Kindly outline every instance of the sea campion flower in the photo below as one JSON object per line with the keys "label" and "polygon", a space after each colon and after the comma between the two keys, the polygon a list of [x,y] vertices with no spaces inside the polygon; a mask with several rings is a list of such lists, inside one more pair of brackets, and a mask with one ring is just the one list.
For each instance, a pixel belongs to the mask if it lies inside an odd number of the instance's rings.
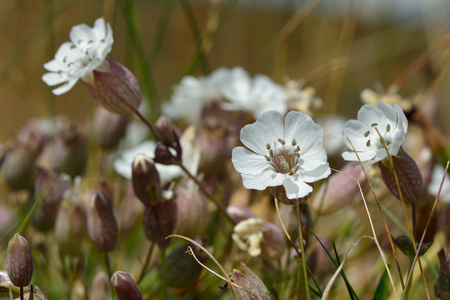
{"label": "sea campion flower", "polygon": [[50,86],[62,84],[61,86],[53,90],[54,95],[60,95],[70,90],[79,79],[85,84],[95,101],[110,111],[122,115],[129,115],[135,112],[141,102],[142,97],[138,82],[132,73],[122,65],[105,57],[111,50],[113,42],[112,30],[110,25],[105,23],[103,17],[96,20],[93,29],[85,24],[78,25],[73,27],[70,33],[70,42],[63,43],[57,52],[54,59],[43,66],[50,72],[42,76],[43,81]]}
{"label": "sea campion flower", "polygon": [[[358,113],[358,120],[351,120],[345,123],[342,130],[344,141],[347,147],[355,150],[342,153],[344,160],[354,161],[358,161],[358,156],[361,161],[366,161],[365,166],[377,163],[381,171],[382,178],[387,187],[393,195],[399,199],[403,199],[412,203],[421,195],[423,188],[422,176],[418,167],[414,161],[401,147],[407,131],[408,122],[401,108],[397,105],[392,106],[383,102],[379,102],[376,108],[369,105],[364,105]],[[400,186],[401,195],[399,191]]]}
{"label": "sea campion flower", "polygon": [[300,112],[289,112],[284,121],[282,114],[276,111],[267,111],[255,123],[247,125],[241,130],[240,138],[245,147],[235,147],[232,152],[232,162],[236,170],[241,174],[244,186],[249,189],[263,190],[268,187],[273,195],[281,202],[289,205],[293,205],[306,200],[313,190],[312,183],[328,177],[331,172],[327,160],[326,152],[323,147],[323,131],[307,114]]}
{"label": "sea campion flower", "polygon": [[303,87],[305,81],[301,80],[295,80],[289,79],[285,81],[284,90],[288,107],[291,110],[295,110],[304,112],[311,116],[312,112],[311,109],[317,109],[321,107],[323,103],[322,99],[315,97],[315,89],[311,87]]}
{"label": "sea campion flower", "polygon": [[443,202],[450,203],[450,176],[447,174],[445,175],[445,168],[441,165],[437,163],[434,167],[431,177],[431,181],[428,186],[427,190],[430,195],[436,196],[438,193],[442,179],[445,176],[444,185],[443,183],[442,189],[440,194],[440,198]]}
{"label": "sea campion flower", "polygon": [[388,154],[383,144],[384,140],[390,155],[397,155],[407,133],[408,122],[401,108],[397,105],[392,106],[383,102],[379,102],[377,106],[365,105],[358,111],[358,120],[351,120],[345,123],[343,127],[342,132],[344,143],[351,151],[343,152],[342,157],[348,161],[358,161],[358,157],[352,149],[354,147],[361,161],[366,161],[365,165],[373,164],[386,158]]}

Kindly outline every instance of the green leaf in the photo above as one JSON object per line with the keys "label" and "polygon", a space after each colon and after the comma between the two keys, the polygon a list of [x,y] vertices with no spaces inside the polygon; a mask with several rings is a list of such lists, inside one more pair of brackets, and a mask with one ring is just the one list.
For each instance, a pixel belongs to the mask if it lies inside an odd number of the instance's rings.
{"label": "green leaf", "polygon": [[374,294],[372,298],[374,300],[383,300],[388,298],[389,284],[389,279],[388,274],[386,269],[385,269],[380,279]]}

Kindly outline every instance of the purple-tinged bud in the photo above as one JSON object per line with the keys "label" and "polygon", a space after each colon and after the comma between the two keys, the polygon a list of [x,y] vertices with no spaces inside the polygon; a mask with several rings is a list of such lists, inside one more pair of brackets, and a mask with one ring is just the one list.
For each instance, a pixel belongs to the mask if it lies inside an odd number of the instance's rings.
{"label": "purple-tinged bud", "polygon": [[135,156],[132,166],[132,181],[134,192],[137,198],[146,206],[153,205],[161,201],[161,192],[160,179],[159,174],[155,166],[155,162],[150,158],[142,154],[139,154]]}
{"label": "purple-tinged bud", "polygon": [[110,284],[109,279],[105,272],[104,271],[100,271],[94,277],[92,286],[90,296],[91,299],[102,300],[106,300],[111,298],[109,294],[110,288]]}
{"label": "purple-tinged bud", "polygon": [[251,218],[256,218],[256,216],[247,206],[241,205],[231,205],[226,208],[227,213],[234,222],[236,224],[237,224],[242,221]]}
{"label": "purple-tinged bud", "polygon": [[178,156],[178,154],[172,152],[171,149],[173,148],[169,148],[161,142],[158,142],[155,151],[155,158],[154,160],[158,163],[166,165],[177,165],[181,163],[181,156]]}
{"label": "purple-tinged bud", "polygon": [[65,197],[61,203],[55,221],[55,237],[61,252],[70,256],[79,256],[81,253],[87,233],[86,224],[86,214],[84,209],[81,205],[81,203],[75,203],[69,198]]}
{"label": "purple-tinged bud", "polygon": [[178,157],[182,155],[181,150],[180,140],[178,131],[174,127],[169,118],[163,115],[155,123],[155,129],[157,133],[160,140],[165,146],[173,148],[176,152]]}
{"label": "purple-tinged bud", "polygon": [[[293,199],[289,199],[286,194],[286,192],[284,186],[280,185],[281,186],[269,187],[268,187],[270,192],[274,198],[275,198],[282,203],[286,205],[295,205],[299,204],[304,203],[311,197],[312,193],[312,192],[305,196],[305,197]],[[305,183],[309,185],[314,189],[314,184],[312,183]]]}
{"label": "purple-tinged bud", "polygon": [[258,276],[251,271],[242,261],[241,266],[242,271],[234,270],[233,269],[232,280],[235,284],[240,286],[235,288],[236,292],[238,299],[267,300],[271,299],[270,294],[267,288]]}
{"label": "purple-tinged bud", "polygon": [[[414,203],[421,196],[423,189],[423,183],[420,171],[417,165],[411,157],[400,147],[400,156],[393,155],[392,157],[393,163],[399,184],[403,200],[407,202]],[[377,163],[381,171],[382,179],[391,193],[398,199],[400,199],[398,188],[393,170],[389,160],[385,160]],[[389,164],[387,167],[386,163]]]}
{"label": "purple-tinged bud", "polygon": [[124,116],[133,114],[138,108],[142,100],[142,94],[137,80],[133,74],[125,67],[121,64],[106,57],[105,63],[109,63],[109,70],[105,72],[104,71],[94,70],[93,73],[94,77],[93,82],[88,82],[82,81],[86,86],[94,100],[100,105],[112,112]]}
{"label": "purple-tinged bud", "polygon": [[87,210],[87,225],[88,233],[93,243],[98,250],[105,253],[113,250],[117,242],[118,234],[118,227],[116,219],[114,215],[112,204],[110,199],[102,192],[94,192],[90,199]]}
{"label": "purple-tinged bud", "polygon": [[68,126],[63,130],[59,134],[55,139],[54,162],[56,169],[61,173],[67,174],[73,178],[84,173],[86,167],[88,156],[88,147],[86,139],[82,134],[78,126],[74,124]]}
{"label": "purple-tinged bud", "polygon": [[172,235],[174,231],[177,224],[177,204],[175,200],[171,199],[169,200],[164,200],[160,201],[154,205],[145,206],[143,216],[143,227],[147,238],[151,241],[157,243],[160,248],[166,248],[170,242],[170,239],[166,239],[167,236]]}
{"label": "purple-tinged bud", "polygon": [[176,187],[176,198],[178,215],[177,216],[177,226],[176,233],[185,236],[193,238],[194,237],[200,235],[204,232],[208,225],[210,218],[208,210],[208,205],[205,197],[199,190],[198,186],[191,180],[184,180],[182,178]]}
{"label": "purple-tinged bud", "polygon": [[59,206],[64,194],[64,192],[69,186],[69,178],[65,175],[58,175],[51,171],[47,170],[41,169],[38,174],[35,181],[35,187],[34,192],[35,198],[37,198],[46,191],[48,187],[50,187],[39,205],[35,210],[31,218],[32,225],[38,230],[44,232],[48,231],[54,228],[54,225]]}
{"label": "purple-tinged bud", "polygon": [[10,188],[15,191],[24,189],[30,187],[34,178],[36,171],[36,165],[35,156],[30,151],[23,147],[19,146],[8,151],[8,152],[2,166],[3,177]]}
{"label": "purple-tinged bud", "polygon": [[128,273],[122,271],[118,271],[113,274],[111,281],[116,293],[119,300],[142,300],[143,298],[141,293],[137,285],[133,279]]}
{"label": "purple-tinged bud", "polygon": [[[193,256],[187,253],[187,247],[190,246],[196,258],[202,263],[206,261],[208,257],[199,247],[193,244],[189,243],[176,247],[168,254],[167,259],[167,268],[168,272],[167,276],[168,282],[168,286],[176,288],[184,288],[190,286],[201,274],[204,268],[197,262]],[[205,241],[198,240],[196,241],[203,246]]]}
{"label": "purple-tinged bud", "polygon": [[33,272],[33,263],[30,245],[27,240],[23,237],[16,233],[10,241],[9,241],[6,261],[7,269],[8,274],[11,281],[15,286],[20,287],[24,287],[30,284],[32,278]]}
{"label": "purple-tinged bud", "polygon": [[440,298],[444,300],[450,300],[450,255],[447,255],[445,248],[443,248],[438,252],[438,256],[440,263],[439,275],[434,284],[435,296]]}
{"label": "purple-tinged bud", "polygon": [[356,166],[360,165],[356,162],[349,162],[338,172],[331,175],[327,183],[322,184],[310,202],[311,208],[315,211],[320,210],[320,215],[329,215],[337,212],[348,205],[350,205],[354,199],[360,192],[357,182],[353,178],[359,181],[360,185],[364,186],[367,182],[364,175],[363,169]]}
{"label": "purple-tinged bud", "polygon": [[130,120],[130,116],[122,116],[111,112],[102,107],[99,107],[96,113],[92,129],[92,138],[97,145],[106,150],[112,149],[117,146],[125,134],[127,126]]}

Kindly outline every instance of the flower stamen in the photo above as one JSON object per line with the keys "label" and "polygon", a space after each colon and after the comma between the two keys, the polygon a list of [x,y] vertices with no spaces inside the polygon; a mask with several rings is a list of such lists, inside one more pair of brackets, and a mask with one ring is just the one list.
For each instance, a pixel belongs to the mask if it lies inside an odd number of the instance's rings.
{"label": "flower stamen", "polygon": [[281,145],[285,145],[285,140],[284,140],[280,138],[279,137],[278,141]]}

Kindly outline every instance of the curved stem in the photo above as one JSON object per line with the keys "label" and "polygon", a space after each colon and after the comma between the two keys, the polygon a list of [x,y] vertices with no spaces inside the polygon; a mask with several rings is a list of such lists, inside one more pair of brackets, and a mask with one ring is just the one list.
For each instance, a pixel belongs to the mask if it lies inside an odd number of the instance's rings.
{"label": "curved stem", "polygon": [[160,247],[161,255],[161,264],[162,272],[161,287],[163,295],[163,299],[166,300],[170,299],[169,298],[168,293],[168,289],[167,270],[166,252],[166,248],[165,247],[163,248]]}
{"label": "curved stem", "polygon": [[155,243],[151,243],[151,245],[148,252],[147,253],[145,261],[138,280],[137,282],[138,286],[139,284],[142,280],[144,277],[146,273],[147,268],[149,264],[151,256],[153,252],[155,245]]}

